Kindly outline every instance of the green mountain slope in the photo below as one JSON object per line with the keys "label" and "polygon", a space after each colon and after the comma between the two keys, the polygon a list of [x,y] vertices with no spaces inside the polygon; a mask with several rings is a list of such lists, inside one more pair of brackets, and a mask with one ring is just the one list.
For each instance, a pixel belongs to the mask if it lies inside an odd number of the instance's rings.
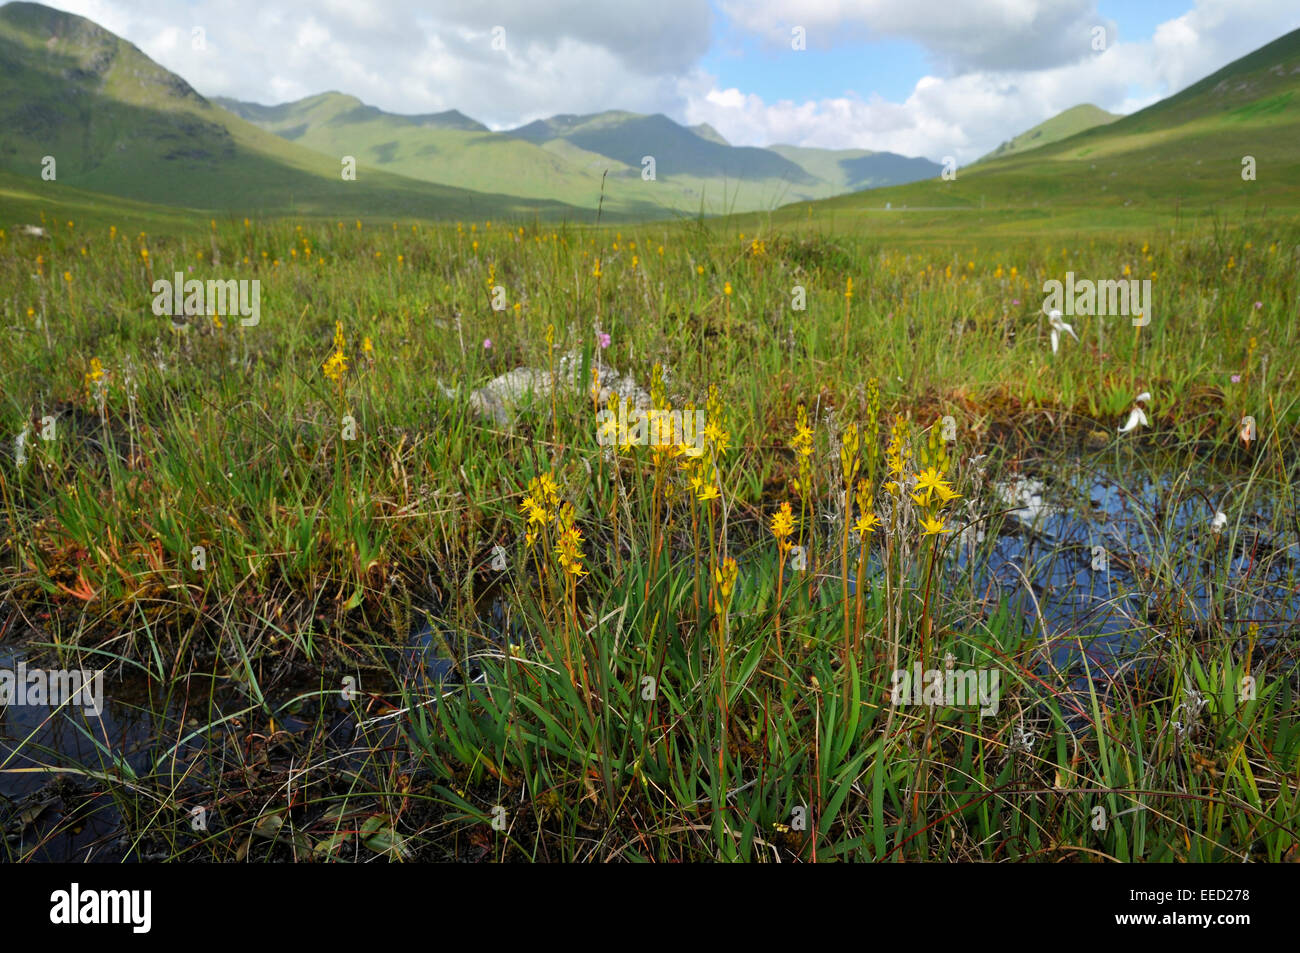
{"label": "green mountain slope", "polygon": [[982,162],[997,158],[1010,156],[1056,142],[1093,128],[1114,122],[1121,117],[1101,109],[1091,104],[1081,104],[1066,110],[1003,143],[978,161]]}
{"label": "green mountain slope", "polygon": [[[362,164],[413,179],[488,193],[508,193],[525,200],[562,202],[594,211],[599,201],[602,171],[609,169],[614,177],[628,179],[630,170],[620,164],[584,162],[581,154],[558,154],[528,141],[490,133],[485,126],[455,111],[418,116],[392,114],[364,104],[353,96],[332,92],[272,107],[221,98],[213,102],[269,132],[331,157],[336,164],[349,154]],[[638,195],[628,188],[613,188],[619,198],[606,204],[608,212],[650,217],[667,213],[644,189]]]}
{"label": "green mountain slope", "polygon": [[[933,180],[813,203],[810,213],[840,216],[841,222],[864,215],[888,227],[934,228],[943,225],[1028,231],[1039,228],[1098,227],[1123,221],[1168,222],[1180,215],[1215,214],[1230,209],[1294,215],[1300,210],[1300,52],[1299,29],[1234,62],[1179,93],[1138,112],[1047,145],[961,169],[953,181]],[[781,220],[807,219],[811,206],[798,204],[780,212]],[[1252,181],[1243,180],[1243,158],[1253,158],[1257,177]]]}
{"label": "green mountain slope", "polygon": [[[915,180],[937,174],[939,166],[926,160],[864,151],[795,150],[796,156],[774,149],[732,146],[707,123],[687,128],[664,116],[612,111],[591,115],[557,115],[496,134],[456,112],[414,117],[387,113],[338,93],[328,93],[287,104],[267,106],[229,100],[215,102],[268,131],[331,156],[351,155],[388,171],[441,184],[531,198],[547,198],[594,208],[603,188],[605,212],[640,218],[776,208],[785,202],[826,197],[849,190]],[[655,157],[655,180],[642,178],[644,156]]]}
{"label": "green mountain slope", "polygon": [[783,145],[768,147],[774,152],[801,166],[810,174],[837,187],[841,191],[853,191],[918,181],[939,175],[942,168],[939,164],[924,158],[905,157],[891,152],[873,152],[866,150],[834,150]]}
{"label": "green mountain slope", "polygon": [[[457,122],[413,116],[386,113],[347,95],[328,93],[273,107],[221,99],[217,103],[265,130],[338,159],[345,155],[407,177],[484,192],[509,193],[527,199],[549,199],[595,209],[604,189],[604,212],[627,217],[660,218],[674,215],[772,208],[791,198],[802,199],[829,196],[842,189],[811,176],[800,167],[767,150],[731,147],[712,129],[689,130],[664,117],[613,111],[592,116],[557,116],[502,133],[493,133],[456,112]],[[657,164],[653,182],[642,178],[642,157],[654,154]]]}
{"label": "green mountain slope", "polygon": [[767,149],[731,146],[703,137],[660,114],[645,116],[623,112],[608,112],[590,116],[559,116],[534,122],[506,134],[540,144],[559,137],[585,150],[614,159],[628,166],[640,167],[645,156],[654,156],[658,175],[728,178],[745,181],[773,179],[806,186],[817,184],[817,180],[798,165]]}
{"label": "green mountain slope", "polygon": [[[0,12],[0,167],[28,177],[49,191],[64,185],[174,206],[268,213],[292,211],[343,216],[475,217],[512,214],[587,217],[587,212],[555,201],[523,201],[514,196],[479,194],[365,169],[354,182],[342,180],[340,162],[269,133],[208,102],[179,77],[156,64],[134,46],[81,17],[32,3],[9,3]],[[43,157],[55,158],[55,180],[41,179]]]}

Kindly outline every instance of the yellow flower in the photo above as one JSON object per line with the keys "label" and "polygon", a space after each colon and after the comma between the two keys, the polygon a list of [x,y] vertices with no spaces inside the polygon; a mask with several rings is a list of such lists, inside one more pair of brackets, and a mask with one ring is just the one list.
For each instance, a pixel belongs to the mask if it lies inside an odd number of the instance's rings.
{"label": "yellow flower", "polygon": [[949,531],[946,527],[942,519],[935,517],[925,517],[920,521],[921,525],[924,530],[923,537],[933,535],[937,535],[945,533]]}
{"label": "yellow flower", "polygon": [[959,499],[960,495],[954,492],[946,483],[936,487],[936,492],[940,499],[941,503],[946,504],[955,499]]}
{"label": "yellow flower", "polygon": [[348,368],[347,359],[342,351],[335,351],[330,357],[322,366],[323,373],[329,379],[336,382],[340,382]]}
{"label": "yellow flower", "polygon": [[806,407],[799,405],[795,433],[789,444],[798,456],[806,458],[812,455],[813,430],[808,426]]}
{"label": "yellow flower", "polygon": [[770,531],[776,539],[780,549],[785,551],[789,546],[789,537],[794,533],[794,523],[792,511],[789,502],[783,502],[777,512],[772,515],[770,523]]}
{"label": "yellow flower", "polygon": [[732,287],[730,282],[724,282],[724,295],[728,296],[732,295]]}
{"label": "yellow flower", "polygon": [[920,505],[928,506],[933,494],[943,488],[949,488],[947,482],[942,479],[943,474],[932,466],[917,476],[917,490],[924,495],[924,502],[917,500]]}
{"label": "yellow flower", "polygon": [[698,502],[706,502],[720,497],[720,492],[717,486],[718,479],[716,467],[711,467],[707,475],[703,468],[705,464],[701,461],[699,472],[691,480],[691,484]]}
{"label": "yellow flower", "polygon": [[729,604],[738,573],[738,568],[734,558],[728,557],[714,573],[715,580],[721,592],[723,602]]}
{"label": "yellow flower", "polygon": [[571,525],[562,531],[554,547],[554,552],[565,572],[569,575],[577,578],[588,574],[583,568],[582,562],[585,556],[581,549],[583,538],[579,529]]}
{"label": "yellow flower", "polygon": [[855,477],[860,464],[858,456],[860,445],[860,436],[856,424],[850,423],[845,427],[842,438],[840,453],[842,471],[846,486],[850,485]]}
{"label": "yellow flower", "polygon": [[862,535],[866,535],[875,531],[879,527],[881,520],[873,513],[867,512],[863,512],[858,518],[855,524],[855,528],[858,533]]}

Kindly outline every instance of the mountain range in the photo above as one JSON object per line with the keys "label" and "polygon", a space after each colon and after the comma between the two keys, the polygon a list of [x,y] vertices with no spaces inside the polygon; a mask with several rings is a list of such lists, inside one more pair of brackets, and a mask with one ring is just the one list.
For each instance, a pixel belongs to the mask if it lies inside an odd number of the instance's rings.
{"label": "mountain range", "polygon": [[[948,182],[931,160],[863,150],[734,146],[709,125],[684,126],[665,116],[610,111],[589,115],[557,115],[498,132],[455,110],[417,115],[392,114],[336,91],[274,106],[205,97],[129,43],[87,19],[33,3],[10,2],[0,8],[0,197],[17,210],[65,206],[124,216],[174,217],[186,210],[268,215],[297,214],[352,218],[536,218],[592,222],[598,205],[607,221],[625,221],[776,209],[781,221],[806,217],[813,206],[827,214],[932,209],[912,221],[983,221],[996,213],[1020,225],[1070,219],[1083,224],[1098,210],[1212,209],[1222,202],[1252,203],[1262,209],[1300,208],[1300,30],[1285,35],[1163,101],[1121,118],[1089,105],[1076,106],[1008,141]],[[358,163],[355,182],[340,175],[345,155]],[[53,182],[41,176],[49,156],[58,166]],[[1247,157],[1259,174],[1247,180],[1242,173]]]}
{"label": "mountain range", "polygon": [[216,97],[212,102],[278,136],[333,156],[353,155],[359,163],[424,181],[488,192],[507,192],[524,197],[554,199],[576,205],[593,205],[603,186],[607,211],[646,215],[764,209],[791,201],[816,199],[865,188],[910,182],[937,175],[942,167],[926,159],[857,150],[803,149],[784,145],[767,148],[733,146],[707,123],[689,128],[666,117],[613,110],[590,115],[558,115],[497,133],[456,111],[421,115],[390,114],[342,93],[330,92],[273,107]]}

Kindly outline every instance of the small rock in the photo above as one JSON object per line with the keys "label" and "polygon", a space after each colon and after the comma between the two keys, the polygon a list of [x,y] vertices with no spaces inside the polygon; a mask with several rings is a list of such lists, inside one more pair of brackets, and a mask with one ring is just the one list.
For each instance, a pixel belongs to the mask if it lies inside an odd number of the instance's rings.
{"label": "small rock", "polygon": [[[470,395],[469,405],[480,416],[492,419],[497,425],[508,426],[513,422],[515,406],[530,393],[537,399],[550,398],[553,385],[549,369],[521,367],[496,377]],[[599,404],[604,408],[612,394],[626,400],[632,406],[642,410],[650,407],[650,395],[630,377],[624,377],[611,365],[603,363],[598,366]],[[592,384],[591,377],[581,382],[581,357],[575,352],[568,352],[557,361],[556,377],[564,389],[576,388],[589,396]],[[444,394],[454,397],[454,392],[443,386]]]}

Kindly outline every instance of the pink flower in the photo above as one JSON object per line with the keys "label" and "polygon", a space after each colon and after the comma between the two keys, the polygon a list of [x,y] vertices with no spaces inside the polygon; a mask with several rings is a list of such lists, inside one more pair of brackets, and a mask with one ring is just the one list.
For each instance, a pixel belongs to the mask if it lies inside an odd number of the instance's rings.
{"label": "pink flower", "polygon": [[486,338],[483,342],[483,347],[490,350],[494,346],[490,338]]}
{"label": "pink flower", "polygon": [[1013,299],[1012,303],[1015,307],[1020,305],[1020,300],[1018,299]]}
{"label": "pink flower", "polygon": [[601,349],[607,348],[610,344],[611,339],[609,333],[601,332],[598,336],[599,345]]}
{"label": "pink flower", "polygon": [[1231,376],[1231,383],[1240,383],[1241,377],[1238,373]]}
{"label": "pink flower", "polygon": [[1258,310],[1262,308],[1262,302],[1257,300],[1254,304],[1254,309]]}

